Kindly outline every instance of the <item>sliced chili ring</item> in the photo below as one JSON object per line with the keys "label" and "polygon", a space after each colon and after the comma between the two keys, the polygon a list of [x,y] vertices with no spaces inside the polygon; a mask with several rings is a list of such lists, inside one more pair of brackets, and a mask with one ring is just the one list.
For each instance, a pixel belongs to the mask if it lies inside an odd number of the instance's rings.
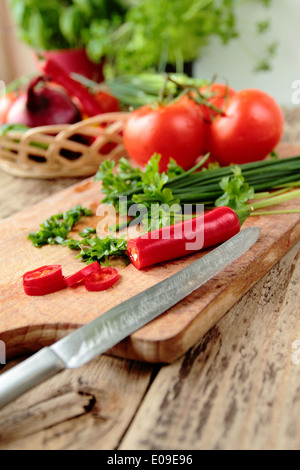
{"label": "sliced chili ring", "polygon": [[23,285],[23,287],[25,294],[32,296],[41,296],[53,293],[61,290],[65,288],[67,286],[66,285],[63,278],[61,280],[54,283],[54,282],[47,285],[33,286],[27,285]]}
{"label": "sliced chili ring", "polygon": [[38,268],[32,271],[26,272],[23,276],[23,286],[33,287],[37,288],[41,286],[46,286],[60,282],[64,279],[62,272],[62,268],[61,265],[47,265]]}
{"label": "sliced chili ring", "polygon": [[85,277],[84,282],[85,286],[88,291],[102,291],[107,289],[111,287],[118,281],[119,277],[119,273],[117,269],[112,267],[104,267],[99,270],[91,273]]}
{"label": "sliced chili ring", "polygon": [[85,277],[92,273],[101,269],[99,264],[97,261],[87,266],[75,273],[66,277],[65,278],[65,282],[68,287],[72,286],[76,284],[81,281],[83,281]]}

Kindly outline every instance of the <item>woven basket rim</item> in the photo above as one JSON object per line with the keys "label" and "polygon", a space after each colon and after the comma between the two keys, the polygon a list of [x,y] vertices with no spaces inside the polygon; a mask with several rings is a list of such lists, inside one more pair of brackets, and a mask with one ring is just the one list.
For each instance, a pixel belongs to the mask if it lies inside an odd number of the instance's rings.
{"label": "woven basket rim", "polygon": [[[66,124],[49,126],[40,126],[23,131],[10,129],[0,139],[0,169],[16,176],[32,178],[43,178],[91,176],[95,173],[104,159],[111,159],[117,161],[123,156],[127,156],[123,142],[122,133],[124,122],[131,112],[116,112],[112,113],[106,113],[85,119],[71,125]],[[104,148],[110,150],[104,152]]]}
{"label": "woven basket rim", "polygon": [[[25,131],[9,130],[5,133],[5,136],[17,137],[26,135],[30,136],[35,134],[44,133],[59,132],[65,130],[77,130],[86,125],[116,120],[125,120],[130,114],[130,112],[114,112],[112,113],[106,113],[85,119],[79,121],[73,124],[46,125],[42,126],[38,126],[33,128],[29,128]],[[4,136],[0,136],[0,143],[2,138]]]}

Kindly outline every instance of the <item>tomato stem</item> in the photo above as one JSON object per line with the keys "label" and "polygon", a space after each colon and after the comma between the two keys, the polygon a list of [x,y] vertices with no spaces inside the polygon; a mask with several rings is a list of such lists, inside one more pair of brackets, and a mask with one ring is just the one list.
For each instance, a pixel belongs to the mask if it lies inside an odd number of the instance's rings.
{"label": "tomato stem", "polygon": [[189,99],[193,101],[199,105],[203,105],[216,112],[219,114],[224,115],[224,111],[216,106],[209,102],[206,96],[200,92],[198,88],[194,85],[184,84],[182,84],[178,82],[168,75],[167,74],[166,81],[162,90],[165,94],[165,90],[167,86],[167,82],[169,81],[177,86],[178,88],[183,90],[183,91],[179,96],[181,97],[185,95],[187,95]]}
{"label": "tomato stem", "polygon": [[[225,114],[223,110],[217,107],[207,100],[206,96],[201,93],[200,92],[196,87],[190,85],[190,89],[187,93],[190,99],[196,102],[197,104],[206,106],[207,107],[212,110],[221,115]],[[195,95],[192,94],[195,93]]]}
{"label": "tomato stem", "polygon": [[167,85],[169,80],[169,76],[168,74],[164,74],[164,81],[163,86],[159,93],[159,97],[158,99],[159,103],[163,103],[165,99],[166,95]]}

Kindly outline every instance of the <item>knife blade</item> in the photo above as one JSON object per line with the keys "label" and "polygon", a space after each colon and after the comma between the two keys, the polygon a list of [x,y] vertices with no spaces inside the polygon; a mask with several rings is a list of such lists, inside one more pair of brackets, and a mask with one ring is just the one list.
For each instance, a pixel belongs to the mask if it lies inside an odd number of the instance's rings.
{"label": "knife blade", "polygon": [[114,307],[94,320],[58,341],[49,347],[45,347],[18,365],[4,373],[0,377],[0,408],[53,375],[67,368],[78,368],[105,352],[176,304],[189,295],[250,249],[260,236],[260,229],[256,227],[250,227],[240,231],[238,234],[188,266],[155,285]]}

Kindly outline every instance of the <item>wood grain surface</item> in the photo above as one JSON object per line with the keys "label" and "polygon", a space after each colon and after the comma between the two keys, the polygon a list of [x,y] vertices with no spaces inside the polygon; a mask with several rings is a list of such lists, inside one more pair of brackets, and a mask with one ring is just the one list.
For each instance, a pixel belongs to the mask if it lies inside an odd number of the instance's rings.
{"label": "wood grain surface", "polygon": [[300,297],[299,293],[300,277],[300,244],[298,243],[243,299],[182,358],[171,365],[162,367],[140,408],[129,430],[121,444],[119,449],[159,449],[262,450],[282,449],[300,450],[300,411],[299,388],[300,377],[299,348],[296,356],[295,342],[300,340]]}
{"label": "wood grain surface", "polygon": [[[73,251],[57,246],[47,246],[37,250],[26,238],[28,233],[37,229],[41,221],[53,214],[68,209],[78,203],[96,210],[101,197],[100,184],[88,179],[58,193],[37,204],[31,208],[20,212],[0,223],[0,239],[5,249],[2,253],[2,274],[0,282],[0,339],[6,343],[8,357],[12,357],[29,351],[33,351],[50,344],[82,325],[92,320],[112,307],[166,278],[202,256],[207,252],[199,253],[140,271],[136,270],[132,265],[125,267],[119,266],[121,279],[116,286],[104,292],[96,293],[87,292],[83,286],[73,289],[68,289],[43,297],[32,297],[24,295],[21,277],[25,272],[46,264],[62,264],[64,273],[67,275],[79,269],[82,265],[75,257]],[[172,362],[183,354],[191,347],[260,279],[274,266],[300,238],[300,214],[281,214],[277,215],[248,218],[243,227],[258,226],[261,230],[261,236],[257,243],[244,255],[225,269],[202,287],[155,320],[139,330],[110,350],[109,353],[117,356],[150,362]],[[95,227],[100,218],[94,217],[91,221],[87,218],[80,223],[78,231],[87,225]],[[280,208],[299,208],[299,201],[295,200],[281,205]],[[293,154],[294,148],[284,148],[288,155]]]}
{"label": "wood grain surface", "polygon": [[[149,364],[128,361],[106,356],[102,357],[75,371],[65,371],[25,394],[7,407],[0,411],[0,449],[41,450],[61,449],[68,450],[96,450],[116,448],[123,436],[139,406],[148,387],[152,375],[152,371]],[[16,363],[11,361],[10,367]]]}
{"label": "wood grain surface", "polygon": [[[0,450],[68,450],[72,449],[137,450],[300,450],[299,396],[300,362],[292,360],[295,353],[294,342],[300,340],[300,263],[300,242],[295,247],[279,262],[197,343],[181,358],[168,365],[156,365],[115,358],[104,355],[77,370],[65,371],[25,394],[0,412]],[[14,365],[14,360],[4,370]]]}

